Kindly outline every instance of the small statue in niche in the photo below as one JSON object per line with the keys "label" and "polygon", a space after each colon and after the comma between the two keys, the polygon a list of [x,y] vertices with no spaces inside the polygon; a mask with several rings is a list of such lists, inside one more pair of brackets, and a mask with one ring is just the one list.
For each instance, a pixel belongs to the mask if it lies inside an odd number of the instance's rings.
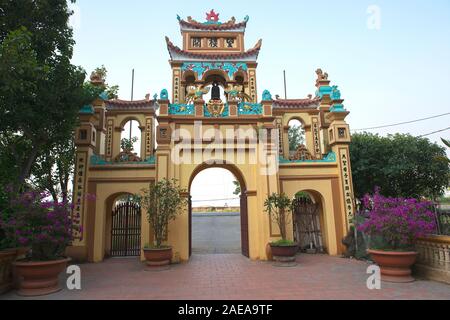
{"label": "small statue in niche", "polygon": [[212,85],[211,96],[211,100],[221,100],[220,97],[220,90],[219,85],[217,81],[214,81]]}

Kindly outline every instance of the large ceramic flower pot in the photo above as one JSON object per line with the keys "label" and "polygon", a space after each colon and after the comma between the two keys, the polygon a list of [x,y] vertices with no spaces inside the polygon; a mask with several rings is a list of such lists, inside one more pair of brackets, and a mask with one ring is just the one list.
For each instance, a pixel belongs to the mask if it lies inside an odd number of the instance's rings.
{"label": "large ceramic flower pot", "polygon": [[417,252],[403,252],[387,251],[373,250],[369,249],[368,251],[375,262],[381,269],[381,280],[383,281],[401,283],[412,282],[416,280],[411,276],[411,268],[416,261],[417,257]]}
{"label": "large ceramic flower pot", "polygon": [[282,246],[277,246],[272,244],[270,245],[271,249],[271,252],[274,260],[280,262],[294,262],[296,259],[296,255],[299,249],[298,245]]}
{"label": "large ceramic flower pot", "polygon": [[[16,249],[17,251],[16,261],[17,260],[22,260],[26,259],[26,257],[31,248],[28,247],[20,247]],[[20,280],[17,274],[16,268],[12,268],[13,286],[14,289],[19,289],[20,284]]]}
{"label": "large ceramic flower pot", "polygon": [[147,265],[150,267],[160,267],[167,266],[170,264],[172,257],[172,249],[171,247],[168,247],[164,248],[156,248],[146,249],[148,248],[143,249],[143,250]]}
{"label": "large ceramic flower pot", "polygon": [[36,296],[45,295],[57,292],[61,290],[58,277],[66,268],[70,258],[64,259],[51,261],[39,262],[18,261],[13,263],[15,269],[18,277],[21,278],[19,286],[18,294],[24,296]]}
{"label": "large ceramic flower pot", "polygon": [[13,284],[12,269],[12,264],[15,260],[17,256],[17,249],[9,249],[0,251],[0,295],[8,291],[12,288]]}

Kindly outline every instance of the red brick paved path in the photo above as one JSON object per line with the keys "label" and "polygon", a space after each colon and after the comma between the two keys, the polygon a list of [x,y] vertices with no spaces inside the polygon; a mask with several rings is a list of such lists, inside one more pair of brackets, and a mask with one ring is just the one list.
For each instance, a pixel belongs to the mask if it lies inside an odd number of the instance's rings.
{"label": "red brick paved path", "polygon": [[[442,283],[422,280],[407,284],[398,284],[382,283],[382,289],[370,291],[366,287],[366,273],[367,263],[335,257],[302,255],[298,257],[298,266],[293,268],[278,268],[267,262],[253,262],[240,255],[194,255],[189,263],[173,266],[170,270],[159,272],[144,271],[144,266],[135,259],[111,259],[99,264],[82,264],[82,291],[69,291],[65,289],[60,292],[40,299],[186,299],[190,300],[199,299],[366,299],[450,299],[450,286]],[[15,299],[19,298],[14,292],[0,297],[0,299]]]}

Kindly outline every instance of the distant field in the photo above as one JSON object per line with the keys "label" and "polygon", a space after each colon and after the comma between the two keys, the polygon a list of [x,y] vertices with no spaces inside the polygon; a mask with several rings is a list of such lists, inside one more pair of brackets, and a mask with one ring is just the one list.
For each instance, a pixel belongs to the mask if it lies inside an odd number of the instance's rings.
{"label": "distant field", "polygon": [[210,207],[196,207],[192,208],[192,211],[195,213],[209,213],[213,212],[217,213],[224,212],[224,213],[229,212],[240,212],[240,207],[212,207],[208,206]]}

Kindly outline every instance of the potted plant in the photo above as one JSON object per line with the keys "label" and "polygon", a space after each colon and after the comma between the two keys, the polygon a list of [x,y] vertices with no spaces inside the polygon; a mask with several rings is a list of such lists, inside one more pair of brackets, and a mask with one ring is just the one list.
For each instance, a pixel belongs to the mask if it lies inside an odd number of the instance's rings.
{"label": "potted plant", "polygon": [[6,232],[1,226],[1,221],[10,219],[12,213],[10,208],[8,199],[10,194],[12,194],[12,186],[8,186],[3,189],[0,189],[0,295],[10,290],[14,285],[14,277],[12,263],[18,258],[24,258],[29,248],[25,247],[19,247],[17,243],[17,238],[14,233],[11,235]]}
{"label": "potted plant", "polygon": [[0,229],[0,295],[8,291],[12,288],[13,283],[12,272],[12,262],[16,260],[17,254],[17,249],[15,249],[15,245],[6,237],[4,230]]}
{"label": "potted plant", "polygon": [[436,227],[434,214],[431,210],[432,206],[432,202],[413,199],[383,197],[377,188],[373,196],[366,195],[362,201],[364,209],[363,214],[366,219],[357,229],[367,234],[370,238],[368,252],[376,263],[380,266],[381,272],[382,280],[392,282],[411,282],[415,280],[411,275],[411,268],[416,261],[417,255],[415,248],[415,244],[417,239],[435,231]]}
{"label": "potted plant", "polygon": [[0,221],[0,225],[6,232],[10,238],[16,237],[19,245],[31,248],[27,258],[13,263],[17,275],[20,279],[18,294],[26,296],[34,296],[50,294],[60,290],[58,276],[64,270],[70,260],[64,256],[66,247],[74,240],[73,232],[75,228],[72,224],[71,213],[71,207],[66,203],[60,203],[45,200],[48,195],[37,192],[24,192],[11,201],[10,207],[14,215]]}
{"label": "potted plant", "polygon": [[164,179],[152,185],[147,189],[144,189],[137,197],[142,209],[146,211],[147,217],[154,235],[154,242],[151,244],[146,244],[143,249],[144,254],[148,267],[160,267],[169,265],[173,256],[172,247],[164,243],[168,238],[168,226],[170,221],[175,220],[178,215],[180,215],[187,202],[184,196],[185,190],[179,187],[174,179],[172,180]]}
{"label": "potted plant", "polygon": [[265,210],[277,224],[279,228],[281,236],[281,240],[270,243],[271,253],[275,260],[281,262],[293,262],[298,251],[298,245],[295,243],[287,239],[286,230],[286,226],[290,221],[290,213],[292,210],[292,202],[284,193],[280,194],[273,193],[266,200],[264,204]]}

